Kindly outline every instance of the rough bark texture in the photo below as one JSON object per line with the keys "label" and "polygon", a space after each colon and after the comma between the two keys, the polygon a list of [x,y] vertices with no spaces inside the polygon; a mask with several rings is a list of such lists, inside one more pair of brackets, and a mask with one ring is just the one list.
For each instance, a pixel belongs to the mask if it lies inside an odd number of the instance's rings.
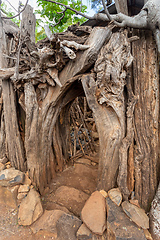
{"label": "rough bark texture", "polygon": [[99,175],[98,180],[98,189],[104,189],[107,191],[116,185],[117,174],[118,170],[119,162],[119,150],[121,142],[125,135],[125,113],[124,94],[124,89],[126,74],[126,68],[129,67],[132,62],[132,57],[130,53],[130,45],[125,34],[122,32],[118,32],[113,34],[108,44],[103,47],[101,51],[95,64],[96,82],[93,77],[86,77],[82,78],[82,82],[89,106],[92,110],[98,130],[100,145]]}
{"label": "rough bark texture", "polygon": [[21,28],[21,32],[24,36],[28,32],[30,36],[31,42],[34,42],[35,44],[35,30],[36,22],[35,15],[33,13],[33,8],[29,5],[28,4],[25,10],[22,14]]}
{"label": "rough bark texture", "polygon": [[160,238],[160,184],[159,184],[156,194],[153,201],[152,202],[150,213],[150,230],[152,235],[154,239],[155,240],[159,240]]}
{"label": "rough bark texture", "polygon": [[127,0],[115,0],[116,10],[117,8],[117,13],[121,12],[122,13],[126,15],[128,15]]}
{"label": "rough bark texture", "polygon": [[143,208],[147,210],[150,208],[150,204],[154,197],[157,186],[157,175],[158,153],[158,127],[159,105],[159,79],[158,64],[155,44],[153,40],[152,33],[148,31],[136,31],[136,33],[140,38],[140,40],[133,43],[132,47],[133,51],[133,55],[135,59],[133,66],[134,91],[137,98],[138,96],[138,101],[135,108],[135,141],[136,143],[134,155],[135,167],[135,193],[136,197]]}
{"label": "rough bark texture", "polygon": [[17,115],[16,106],[16,98],[12,83],[11,82],[7,80],[8,81],[3,80],[5,81],[2,81],[3,101],[4,112],[5,128],[6,138],[8,149],[8,157],[11,162],[12,166],[23,171],[26,169],[24,153],[24,147],[21,138],[19,130]]}

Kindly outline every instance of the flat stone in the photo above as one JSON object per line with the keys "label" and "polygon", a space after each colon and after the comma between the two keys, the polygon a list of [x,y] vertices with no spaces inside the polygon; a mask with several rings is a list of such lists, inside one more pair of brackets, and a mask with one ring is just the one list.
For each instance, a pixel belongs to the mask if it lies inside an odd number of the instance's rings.
{"label": "flat stone", "polygon": [[0,172],[0,185],[3,186],[7,187],[8,186],[13,186],[23,183],[24,179],[24,173],[20,171],[13,168],[9,168],[11,169],[6,169]]}
{"label": "flat stone", "polygon": [[144,210],[126,201],[122,203],[122,206],[123,210],[130,219],[134,222],[140,227],[144,229],[148,229],[149,227],[149,219]]}
{"label": "flat stone", "polygon": [[82,210],[81,214],[81,218],[82,220],[91,231],[96,234],[102,235],[106,228],[106,203],[105,199],[99,191],[95,191],[90,197],[85,204]]}
{"label": "flat stone", "polygon": [[4,157],[0,159],[0,163],[5,164],[9,161],[8,160],[6,157]]}
{"label": "flat stone", "polygon": [[29,185],[30,186],[31,185],[31,181],[27,175],[25,174],[24,180],[23,184],[25,185]]}
{"label": "flat stone", "polygon": [[107,238],[106,231],[102,234],[104,235],[97,235],[93,233],[89,230],[85,224],[82,224],[78,230],[76,236],[77,234],[77,240],[106,240]]}
{"label": "flat stone", "polygon": [[74,216],[67,214],[63,214],[59,219],[57,222],[56,226],[57,230],[57,240],[77,240],[76,233],[82,223],[81,220]]}
{"label": "flat stone", "polygon": [[64,212],[60,210],[53,210],[49,211],[45,210],[44,214],[34,223],[32,224],[31,229],[32,230],[34,234],[40,231],[41,230],[43,230],[54,233],[57,235],[56,224],[58,220],[65,212]]}
{"label": "flat stone", "polygon": [[18,186],[10,187],[4,187],[0,186],[0,204],[4,204],[4,205],[9,207],[12,208],[16,208],[17,206],[17,195],[19,186],[17,185]]}
{"label": "flat stone", "polygon": [[27,195],[26,191],[25,193],[18,193],[17,198],[19,200],[21,200],[27,196]]}
{"label": "flat stone", "polygon": [[12,168],[11,164],[7,164],[6,167],[8,169]]}
{"label": "flat stone", "polygon": [[118,206],[120,206],[120,205],[122,201],[122,195],[120,190],[118,189],[120,188],[115,188],[111,189],[109,192],[108,190],[108,195],[113,202]]}
{"label": "flat stone", "polygon": [[74,172],[81,175],[85,177],[88,177],[88,173],[89,173],[89,177],[92,178],[96,179],[97,177],[97,171],[95,171],[95,167],[91,166],[89,166],[82,164],[77,164],[79,163],[75,164],[74,163],[74,168],[75,168]]}
{"label": "flat stone", "polygon": [[65,207],[55,203],[51,201],[47,201],[47,202],[42,205],[44,205],[46,210],[60,210],[66,213],[72,214],[71,213],[66,207]]}
{"label": "flat stone", "polygon": [[0,163],[0,172],[5,169],[5,165],[2,163]]}
{"label": "flat stone", "polygon": [[144,233],[147,240],[153,240],[153,239],[150,233],[147,229],[144,229]]}
{"label": "flat stone", "polygon": [[146,238],[142,229],[138,228],[136,224],[129,219],[123,211],[121,207],[119,207],[115,204],[114,204],[110,198],[106,198],[107,208],[107,240],[140,240],[146,240]]}
{"label": "flat stone", "polygon": [[78,230],[76,235],[78,240],[85,240],[92,239],[92,233],[87,227],[85,224],[82,224]]}
{"label": "flat stone", "polygon": [[108,193],[104,190],[100,190],[99,192],[101,193],[104,198],[108,197]]}
{"label": "flat stone", "polygon": [[154,199],[153,201],[152,201],[150,213],[150,231],[154,240],[160,240],[160,182]]}
{"label": "flat stone", "polygon": [[18,190],[19,193],[27,193],[30,189],[29,185],[20,185],[19,189]]}
{"label": "flat stone", "polygon": [[65,207],[70,211],[76,215],[76,216],[80,216],[81,211],[85,203],[89,196],[83,192],[77,189],[70,187],[64,186],[62,186],[58,188],[55,193],[55,199],[56,203],[57,203],[64,206]]}
{"label": "flat stone", "polygon": [[130,199],[129,202],[134,205],[135,205],[140,208],[140,206],[138,200],[134,199]]}
{"label": "flat stone", "polygon": [[18,221],[19,225],[21,225],[25,226],[30,225],[34,222],[43,214],[43,210],[39,194],[33,189],[31,189],[26,198],[23,199],[20,205],[18,215]]}

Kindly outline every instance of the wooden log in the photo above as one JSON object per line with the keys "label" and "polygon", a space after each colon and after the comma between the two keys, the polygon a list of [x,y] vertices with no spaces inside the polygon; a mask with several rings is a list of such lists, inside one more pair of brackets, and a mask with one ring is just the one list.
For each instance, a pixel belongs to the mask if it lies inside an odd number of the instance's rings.
{"label": "wooden log", "polygon": [[35,30],[36,22],[35,15],[33,13],[33,8],[29,5],[28,4],[22,14],[21,29],[21,33],[22,35],[26,35],[27,31],[28,32],[30,36],[31,42],[34,42],[35,44]]}
{"label": "wooden log", "polygon": [[1,17],[1,12],[0,14],[0,68],[6,68],[8,63],[7,64],[7,59],[5,58],[3,54],[7,54],[7,50],[6,41],[5,32],[3,27],[3,23]]}
{"label": "wooden log", "polygon": [[83,73],[93,65],[97,58],[98,54],[104,43],[105,42],[109,41],[110,38],[112,34],[111,30],[107,27],[95,27],[92,31],[85,44],[90,46],[90,48],[84,51],[77,53],[77,56],[75,60],[70,60],[69,62],[61,72],[60,71],[59,78],[62,86],[60,89],[60,86],[56,85],[55,92],[53,97],[54,105],[57,102],[64,92],[64,89],[69,79],[72,78],[77,75]]}
{"label": "wooden log", "polygon": [[158,127],[159,105],[159,76],[157,56],[156,47],[152,35],[151,31],[138,31],[133,32],[141,38],[137,41],[132,43],[133,55],[135,59],[133,66],[134,89],[135,95],[139,98],[135,108],[135,142],[136,142],[134,154],[135,172],[135,195],[138,200],[140,204],[144,209],[148,211],[151,203],[154,197],[157,188],[157,184],[158,149]]}
{"label": "wooden log", "polygon": [[22,171],[26,170],[25,162],[24,151],[24,147],[21,138],[19,130],[17,115],[16,106],[16,100],[15,93],[13,89],[13,86],[10,81],[4,80],[6,81],[2,81],[3,100],[4,108],[4,112],[5,128],[6,138],[8,149],[8,156],[12,166]]}
{"label": "wooden log", "polygon": [[57,121],[59,115],[62,109],[78,95],[81,91],[81,89],[72,88],[68,90],[65,95],[58,101],[55,107],[52,102],[52,97],[54,94],[54,87],[48,85],[48,91],[46,97],[42,103],[37,101],[36,91],[32,83],[29,82],[24,84],[25,98],[25,110],[26,114],[25,133],[25,147],[26,151],[27,163],[29,175],[32,180],[33,184],[37,187],[42,195],[45,188],[50,182],[53,177],[55,177],[55,170],[60,171],[62,170],[64,163],[64,159],[62,150],[62,146]]}
{"label": "wooden log", "polygon": [[[121,32],[122,33],[118,32],[113,34],[109,42],[102,48],[95,65],[94,69],[96,73],[96,83],[92,75],[82,77],[82,82],[89,106],[93,112],[99,136],[100,149],[99,164],[98,189],[104,189],[107,191],[112,188],[116,186],[117,176],[119,164],[124,164],[122,159],[119,158],[119,151],[122,141],[125,136],[126,127],[125,124],[125,114],[124,91],[126,72],[126,68],[129,67],[132,62],[132,57],[130,51],[130,43],[129,43],[125,33]],[[127,183],[127,175],[125,180]],[[125,182],[121,183],[125,185]]]}
{"label": "wooden log", "polygon": [[79,52],[75,60],[69,61],[69,62],[62,71],[59,76],[59,79],[62,84],[63,85],[69,78],[73,77],[78,74],[84,73],[87,69],[93,65],[97,58],[99,52],[104,43],[104,42],[109,40],[111,36],[111,29],[110,29],[107,27],[95,27],[92,31],[90,35],[85,43],[85,45],[89,45],[91,47],[90,48],[84,51]]}
{"label": "wooden log", "polygon": [[128,5],[127,0],[115,0],[116,10],[117,8],[117,13],[121,13],[120,12],[126,15],[128,15],[128,6],[127,8]]}

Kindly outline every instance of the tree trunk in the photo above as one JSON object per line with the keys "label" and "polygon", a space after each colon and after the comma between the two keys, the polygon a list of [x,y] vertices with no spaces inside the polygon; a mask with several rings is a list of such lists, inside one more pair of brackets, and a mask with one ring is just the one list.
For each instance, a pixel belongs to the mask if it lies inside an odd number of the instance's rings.
{"label": "tree trunk", "polygon": [[116,186],[117,177],[118,173],[119,159],[119,151],[122,140],[125,136],[125,113],[124,90],[126,73],[126,69],[132,62],[132,57],[130,53],[130,43],[129,43],[125,33],[121,32],[116,32],[118,33],[113,34],[109,42],[102,49],[95,64],[96,80],[90,75],[82,78],[82,82],[89,106],[93,112],[98,131],[100,145],[99,168],[98,185],[98,189],[104,189],[107,191],[112,188]]}
{"label": "tree trunk", "polygon": [[135,170],[135,193],[136,199],[138,199],[140,204],[145,210],[149,210],[150,206],[155,194],[157,187],[157,180],[158,148],[158,128],[159,106],[159,74],[157,56],[156,47],[152,35],[151,31],[138,31],[138,30],[134,33],[140,37],[140,39],[133,43],[132,47],[133,55],[135,59],[133,65],[133,71],[134,89],[135,95],[139,98],[135,108],[135,144],[134,158]]}

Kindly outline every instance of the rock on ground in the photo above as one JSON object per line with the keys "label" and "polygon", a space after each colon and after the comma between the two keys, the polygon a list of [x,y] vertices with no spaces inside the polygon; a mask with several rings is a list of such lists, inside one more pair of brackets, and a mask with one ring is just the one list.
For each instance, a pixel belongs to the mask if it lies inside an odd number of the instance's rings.
{"label": "rock on ground", "polygon": [[5,169],[5,165],[2,163],[0,163],[0,172]]}
{"label": "rock on ground", "polygon": [[43,210],[39,194],[33,189],[31,189],[27,196],[22,201],[19,208],[18,217],[18,221],[19,225],[21,225],[25,226],[30,225],[34,222],[43,214]]}
{"label": "rock on ground", "polygon": [[18,190],[19,186],[17,185],[18,186],[8,187],[4,187],[0,186],[0,204],[4,204],[4,205],[12,208],[16,208],[17,204],[16,198],[17,199]]}
{"label": "rock on ground", "polygon": [[81,214],[81,218],[82,220],[86,225],[93,233],[102,235],[106,228],[106,203],[105,199],[99,191],[95,191],[90,197],[85,204],[82,210]]}
{"label": "rock on ground", "polygon": [[77,240],[76,233],[82,223],[81,220],[74,216],[67,214],[63,214],[59,219],[57,222],[56,226],[57,230],[57,240]]}
{"label": "rock on ground", "polygon": [[92,233],[87,227],[85,224],[82,224],[78,230],[76,235],[78,240],[85,240],[92,239]]}
{"label": "rock on ground", "polygon": [[108,198],[106,199],[107,207],[107,240],[121,240],[119,239],[128,240],[146,240],[146,238],[142,229],[138,228],[136,224],[129,219],[123,211],[122,208],[113,203],[110,198]]}
{"label": "rock on ground", "polygon": [[120,205],[122,201],[122,195],[120,190],[118,189],[120,188],[115,188],[111,189],[109,192],[108,190],[108,195],[113,202],[118,206],[120,206]]}
{"label": "rock on ground", "polygon": [[24,181],[24,173],[20,171],[13,168],[8,168],[10,169],[6,169],[0,172],[0,185],[3,186],[7,187],[8,186],[16,186],[14,185],[22,184]]}
{"label": "rock on ground", "polygon": [[34,223],[32,224],[31,229],[34,234],[40,231],[40,230],[44,230],[48,232],[55,233],[55,235],[57,235],[56,224],[59,218],[64,214],[66,213],[60,210],[53,210],[49,211],[45,210],[44,214]]}
{"label": "rock on ground", "polygon": [[126,213],[128,217],[140,227],[144,229],[148,229],[149,227],[149,219],[144,210],[126,201],[122,203],[122,207],[124,212]]}
{"label": "rock on ground", "polygon": [[160,240],[160,184],[159,184],[157,192],[153,201],[152,202],[150,213],[150,230],[154,240]]}
{"label": "rock on ground", "polygon": [[51,201],[50,201],[45,202],[44,200],[44,204],[42,201],[42,204],[45,210],[60,210],[66,213],[71,214],[71,212],[65,207],[55,203]]}
{"label": "rock on ground", "polygon": [[55,201],[59,204],[65,206],[66,208],[77,216],[80,216],[81,211],[85,203],[89,196],[83,192],[77,189],[70,187],[64,186],[62,186],[56,190],[55,195]]}

